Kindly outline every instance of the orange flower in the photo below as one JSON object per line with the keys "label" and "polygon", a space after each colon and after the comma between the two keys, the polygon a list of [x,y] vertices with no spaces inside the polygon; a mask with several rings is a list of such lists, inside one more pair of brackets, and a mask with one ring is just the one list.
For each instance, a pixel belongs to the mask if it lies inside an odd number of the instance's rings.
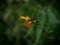
{"label": "orange flower", "polygon": [[20,16],[19,19],[20,20],[22,20],[26,18],[24,16]]}
{"label": "orange flower", "polygon": [[26,21],[30,20],[30,18],[31,17],[27,16],[25,18]]}
{"label": "orange flower", "polygon": [[30,28],[32,23],[33,22],[25,22],[25,26],[26,28]]}
{"label": "orange flower", "polygon": [[23,17],[25,16],[21,16],[20,15],[19,20],[24,20],[29,21],[30,19],[30,17],[29,16]]}
{"label": "orange flower", "polygon": [[[21,16],[20,15],[19,20],[25,20],[25,26],[26,28],[30,28],[33,22],[34,24],[36,22],[36,20],[31,21],[31,18],[28,16],[24,17],[26,16]],[[29,20],[30,20],[30,21],[29,22]]]}

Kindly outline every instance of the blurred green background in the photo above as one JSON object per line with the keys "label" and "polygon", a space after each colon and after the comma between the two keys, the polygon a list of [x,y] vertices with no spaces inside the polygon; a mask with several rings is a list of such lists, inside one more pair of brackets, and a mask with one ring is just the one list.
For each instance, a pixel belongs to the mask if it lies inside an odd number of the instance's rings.
{"label": "blurred green background", "polygon": [[[60,2],[57,0],[0,0],[0,45],[60,45]],[[21,15],[25,16],[29,16],[37,21],[36,23],[32,23],[31,29],[30,27],[29,29],[24,26],[24,21],[22,21],[18,20],[19,16],[21,16]]]}

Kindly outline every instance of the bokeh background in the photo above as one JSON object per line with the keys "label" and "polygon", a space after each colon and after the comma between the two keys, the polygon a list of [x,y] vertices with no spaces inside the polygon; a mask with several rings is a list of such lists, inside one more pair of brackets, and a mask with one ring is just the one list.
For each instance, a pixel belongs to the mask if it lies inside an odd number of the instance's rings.
{"label": "bokeh background", "polygon": [[[60,1],[56,0],[0,0],[0,45],[60,45]],[[34,21],[34,18],[37,22],[36,23],[32,23],[31,29],[30,27],[29,29],[24,26],[24,21],[21,21],[17,19],[22,15],[24,16],[28,16],[31,17]]]}

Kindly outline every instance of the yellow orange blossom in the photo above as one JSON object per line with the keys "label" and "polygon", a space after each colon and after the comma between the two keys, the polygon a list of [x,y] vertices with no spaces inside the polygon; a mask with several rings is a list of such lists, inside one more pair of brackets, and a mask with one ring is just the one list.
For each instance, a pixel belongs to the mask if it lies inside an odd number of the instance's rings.
{"label": "yellow orange blossom", "polygon": [[25,26],[26,28],[30,28],[32,24],[32,22],[25,22]]}
{"label": "yellow orange blossom", "polygon": [[28,21],[32,19],[28,16],[24,17],[26,16],[21,16],[20,15],[19,20],[25,20],[25,27],[27,28],[31,28],[31,26],[33,22],[35,23],[37,21],[35,20],[32,22],[33,21]]}
{"label": "yellow orange blossom", "polygon": [[26,21],[30,20],[30,18],[31,17],[27,16],[25,18]]}
{"label": "yellow orange blossom", "polygon": [[26,18],[24,16],[20,16],[19,19],[20,20],[22,20]]}
{"label": "yellow orange blossom", "polygon": [[30,17],[29,16],[23,17],[25,16],[21,16],[20,15],[19,20],[26,20],[26,21],[30,20]]}

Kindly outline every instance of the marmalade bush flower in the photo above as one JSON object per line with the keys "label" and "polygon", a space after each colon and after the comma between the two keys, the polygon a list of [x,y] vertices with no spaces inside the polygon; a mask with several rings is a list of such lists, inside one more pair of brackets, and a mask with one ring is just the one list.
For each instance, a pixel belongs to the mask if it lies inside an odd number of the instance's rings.
{"label": "marmalade bush flower", "polygon": [[[20,15],[19,20],[25,20],[25,26],[26,28],[30,28],[32,24],[32,23],[33,22],[28,20],[32,20],[31,19],[29,16],[24,17],[26,16],[21,16]],[[36,22],[36,20],[33,21],[34,22]]]}
{"label": "marmalade bush flower", "polygon": [[27,16],[25,18],[26,21],[30,20],[30,18],[31,17]]}
{"label": "marmalade bush flower", "polygon": [[22,20],[26,18],[24,16],[20,16],[19,19],[20,20]]}
{"label": "marmalade bush flower", "polygon": [[20,15],[19,20],[23,20],[28,21],[30,20],[30,17],[29,16],[23,17],[25,16],[21,16]]}
{"label": "marmalade bush flower", "polygon": [[26,28],[30,28],[32,24],[31,20],[30,22],[25,22],[25,26]]}

